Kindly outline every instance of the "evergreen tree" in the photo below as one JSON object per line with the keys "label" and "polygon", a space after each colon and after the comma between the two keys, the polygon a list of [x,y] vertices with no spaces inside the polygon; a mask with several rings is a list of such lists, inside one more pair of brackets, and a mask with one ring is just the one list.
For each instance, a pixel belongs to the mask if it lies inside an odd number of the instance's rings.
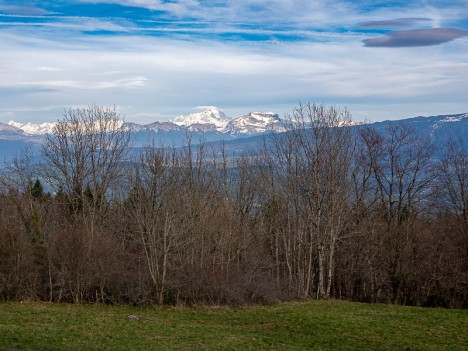
{"label": "evergreen tree", "polygon": [[42,200],[45,198],[45,195],[43,187],[39,179],[36,179],[36,181],[32,187],[31,190],[31,194],[35,199]]}

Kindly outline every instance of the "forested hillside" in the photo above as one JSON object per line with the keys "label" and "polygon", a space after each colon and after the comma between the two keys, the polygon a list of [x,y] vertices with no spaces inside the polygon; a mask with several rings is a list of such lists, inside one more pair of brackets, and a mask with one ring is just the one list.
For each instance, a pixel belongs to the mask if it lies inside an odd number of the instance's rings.
{"label": "forested hillside", "polygon": [[229,304],[260,303],[299,298],[311,299],[328,298],[425,306],[468,307],[468,170],[465,138],[450,138],[439,150],[408,123],[389,123],[376,129],[371,125],[353,129],[351,117],[347,110],[319,105],[304,104],[297,107],[285,125],[288,133],[273,133],[268,142],[258,143],[254,152],[231,157],[221,145],[194,144],[188,134],[183,149],[155,143],[130,156],[131,137],[128,129],[122,128],[115,110],[96,106],[67,111],[43,144],[41,165],[34,164],[26,152],[1,170],[0,180],[0,298],[10,300],[36,299],[49,301],[90,302],[113,304]]}

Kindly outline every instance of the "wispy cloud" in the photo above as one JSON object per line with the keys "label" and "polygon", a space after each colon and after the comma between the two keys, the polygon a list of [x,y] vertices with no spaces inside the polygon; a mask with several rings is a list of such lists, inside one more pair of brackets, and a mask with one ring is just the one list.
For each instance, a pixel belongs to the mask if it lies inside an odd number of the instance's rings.
{"label": "wispy cloud", "polygon": [[149,10],[158,11],[164,11],[178,16],[182,16],[187,15],[190,11],[200,7],[199,1],[195,0],[177,0],[173,1],[155,0],[79,0],[80,2],[87,3],[101,3],[116,4],[124,6],[144,8]]}
{"label": "wispy cloud", "polygon": [[430,18],[397,18],[399,19],[385,20],[371,21],[359,23],[358,26],[359,28],[382,29],[393,29],[401,27],[408,27],[417,25],[422,23],[425,24],[432,21]]}
{"label": "wispy cloud", "polygon": [[149,80],[145,77],[138,76],[134,77],[127,77],[111,81],[93,81],[71,80],[47,80],[43,81],[39,80],[33,81],[27,81],[19,83],[22,86],[36,86],[42,88],[51,88],[62,89],[69,88],[74,89],[91,90],[112,89],[117,88],[121,89],[130,88],[136,88],[144,86],[146,81]]}
{"label": "wispy cloud", "polygon": [[40,66],[42,67],[37,67],[37,70],[42,71],[55,72],[64,70],[62,68],[46,66]]}
{"label": "wispy cloud", "polygon": [[200,110],[215,109],[218,107],[216,106],[209,106],[203,105],[205,106],[196,106],[192,108],[195,110]]}
{"label": "wispy cloud", "polygon": [[53,12],[50,12],[42,8],[33,6],[17,5],[8,5],[4,3],[0,2],[0,11],[13,15],[30,16],[37,16],[50,14]]}

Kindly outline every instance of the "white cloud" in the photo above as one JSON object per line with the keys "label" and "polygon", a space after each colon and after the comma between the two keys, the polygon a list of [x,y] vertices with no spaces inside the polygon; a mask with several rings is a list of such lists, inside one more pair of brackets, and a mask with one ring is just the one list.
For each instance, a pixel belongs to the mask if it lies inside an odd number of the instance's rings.
{"label": "white cloud", "polygon": [[212,109],[217,109],[220,107],[214,106],[208,106],[204,105],[206,106],[196,106],[192,109],[197,110],[202,110],[200,111]]}
{"label": "white cloud", "polygon": [[134,77],[127,77],[111,81],[84,81],[62,80],[31,81],[21,82],[17,85],[24,86],[28,86],[44,88],[58,88],[62,89],[68,88],[73,89],[92,90],[96,90],[117,88],[135,88],[143,86],[148,79],[144,77],[140,76]]}
{"label": "white cloud", "polygon": [[[429,17],[442,23],[458,16],[452,8],[437,9],[417,8],[374,10],[370,15],[350,3],[296,0],[281,0],[223,1],[224,6],[207,6],[205,1],[178,1],[169,3],[158,1],[112,0],[102,1],[142,7],[153,10],[166,10],[175,15],[189,13],[194,18],[204,19],[205,26],[193,28],[194,23],[181,18],[172,26],[158,26],[156,20],[154,28],[145,28],[146,32],[159,31],[161,35],[139,35],[140,28],[133,22],[113,19],[99,19],[47,16],[58,21],[40,23],[32,30],[27,22],[6,27],[0,34],[1,49],[0,54],[0,92],[4,98],[0,100],[0,121],[6,115],[19,121],[52,121],[61,116],[64,107],[117,104],[128,121],[149,122],[191,112],[194,105],[221,106],[229,116],[235,117],[253,110],[273,110],[281,115],[290,111],[300,101],[347,105],[355,116],[362,119],[369,118],[408,117],[412,115],[464,112],[468,111],[466,78],[468,74],[468,38],[462,38],[443,46],[412,49],[374,49],[362,47],[361,41],[376,34],[335,31],[334,26],[351,26],[360,22],[408,17]],[[231,30],[239,34],[296,35],[308,39],[300,42],[273,41],[269,42],[221,41],[194,38],[191,33],[222,34]],[[96,36],[86,35],[81,32],[101,30],[126,34]],[[164,36],[164,31],[174,31],[178,35]],[[192,30],[190,34],[178,34],[185,28]],[[260,22],[278,25],[257,26]],[[255,7],[262,6],[261,17]],[[249,20],[258,24],[249,27]],[[320,30],[315,26],[327,26]],[[22,108],[27,103],[29,110]]]}
{"label": "white cloud", "polygon": [[[18,28],[23,27],[44,28],[51,29],[77,31],[90,31],[88,32],[97,31],[128,32],[135,28],[117,24],[109,20],[104,20],[87,17],[72,17],[62,16],[58,17],[52,16],[48,16],[46,21],[23,21],[24,17],[19,18],[17,21],[4,22],[2,26],[14,27]],[[37,19],[43,19],[41,16]]]}
{"label": "white cloud", "polygon": [[[450,98],[459,113],[466,109],[468,65],[465,54],[468,41],[464,39],[444,50],[435,47],[415,50],[390,51],[372,50],[362,47],[358,38],[350,43],[294,43],[279,45],[263,45],[203,42],[184,42],[151,38],[134,37],[118,38],[110,37],[90,39],[85,49],[71,50],[66,43],[61,50],[56,43],[39,50],[10,41],[0,55],[2,79],[0,89],[12,91],[10,98],[0,101],[0,108],[11,106],[23,106],[26,99],[34,109],[46,103],[60,107],[53,111],[19,112],[15,119],[29,121],[33,115],[52,121],[58,117],[66,106],[95,103],[106,105],[119,104],[129,121],[152,122],[159,116],[165,119],[189,112],[201,103],[212,106],[223,106],[229,116],[262,108],[285,114],[300,100],[350,105],[351,113],[355,108],[357,116],[370,109],[368,105],[374,105],[371,118],[387,116],[408,116],[406,102],[411,99],[421,106]],[[16,87],[33,87],[32,91],[13,93]],[[36,67],[60,67],[61,70],[40,70]],[[395,107],[396,101],[403,101],[400,108]]]}
{"label": "white cloud", "polygon": [[62,71],[63,69],[58,67],[42,66],[41,67],[37,67],[37,70],[41,71],[45,71],[52,72]]}

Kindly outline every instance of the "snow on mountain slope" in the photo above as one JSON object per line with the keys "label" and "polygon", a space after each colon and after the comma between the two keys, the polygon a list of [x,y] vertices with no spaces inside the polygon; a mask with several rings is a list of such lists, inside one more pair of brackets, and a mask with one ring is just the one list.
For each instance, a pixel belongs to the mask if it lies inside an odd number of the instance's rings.
{"label": "snow on mountain slope", "polygon": [[6,135],[15,134],[24,134],[24,132],[20,129],[14,126],[6,124],[0,122],[0,134]]}
{"label": "snow on mountain slope", "polygon": [[124,129],[131,132],[139,132],[145,129],[146,126],[131,122],[128,122],[124,123]]}
{"label": "snow on mountain slope", "polygon": [[[233,152],[241,152],[253,147],[262,140],[262,134],[271,131],[286,131],[282,121],[276,114],[269,112],[252,112],[234,119],[230,120],[218,109],[211,109],[200,113],[185,116],[179,116],[178,125],[171,122],[155,122],[147,124],[140,124],[127,122],[123,125],[132,135],[135,147],[144,147],[152,140],[174,146],[183,146],[187,141],[187,132],[190,131],[194,137],[194,142],[226,142]],[[457,140],[466,140],[468,133],[468,113],[459,113],[425,117],[421,116],[400,120],[390,120],[372,123],[371,127],[383,133],[389,125],[395,123],[404,123],[412,126],[419,135],[429,139],[441,150],[451,138]],[[7,124],[0,122],[0,162],[25,146],[33,146],[38,153],[44,138],[44,133],[50,133],[55,123],[36,124],[28,123],[24,124],[11,121]],[[465,150],[468,148],[468,143],[464,143]],[[183,123],[191,124],[186,127]],[[354,128],[354,124],[350,124],[351,128]],[[115,127],[120,128],[120,123]]]}
{"label": "snow on mountain slope", "polygon": [[232,134],[245,134],[249,135],[263,133],[269,131],[285,131],[285,128],[281,120],[278,115],[272,112],[252,112],[247,115],[242,116],[237,118],[230,121],[224,130],[224,131],[229,132]]}
{"label": "snow on mountain slope", "polygon": [[[28,123],[24,124],[16,122],[12,120],[8,122],[8,125],[17,128],[21,130],[25,133],[29,135],[39,135],[52,134],[57,123],[44,123],[40,124]],[[106,129],[113,128],[120,129],[125,122],[118,120],[115,124],[111,123],[106,125]],[[95,121],[95,127],[98,131],[100,129],[99,122]],[[83,130],[84,132],[86,127],[83,123]],[[137,124],[132,124],[135,125]]]}
{"label": "snow on mountain slope", "polygon": [[[230,119],[218,108],[210,106],[207,110],[200,112],[175,117],[171,122],[161,122],[157,121],[149,124],[141,124],[129,122],[124,123],[125,128],[131,132],[180,132],[187,131],[205,133],[229,133],[233,136],[242,134],[247,135],[258,134],[273,130],[278,131],[283,131],[285,130],[280,119],[277,114],[270,112],[252,112],[248,114],[234,119]],[[11,120],[8,124],[8,128],[14,128],[29,135],[38,135],[51,134],[56,123],[44,123],[40,124],[28,123],[21,123]]]}
{"label": "snow on mountain slope", "polygon": [[436,129],[446,123],[460,122],[466,118],[468,118],[468,113],[464,113],[464,114],[451,115],[443,116],[439,116],[442,118],[434,124],[433,128]]}
{"label": "snow on mountain slope", "polygon": [[198,113],[194,113],[184,116],[183,115],[175,117],[171,122],[177,125],[188,127],[194,126],[199,127],[204,130],[208,129],[213,130],[221,131],[225,129],[230,120],[221,110],[215,107],[211,107],[204,111]]}
{"label": "snow on mountain slope", "polygon": [[281,120],[278,115],[272,112],[252,112],[246,115],[233,119],[228,118],[221,110],[215,107],[211,107],[204,111],[174,118],[171,122],[186,128],[191,131],[207,132],[214,131],[236,135],[241,134],[250,135],[262,133],[273,130],[278,131],[283,131],[285,130]]}
{"label": "snow on mountain slope", "polygon": [[149,124],[143,124],[143,125],[135,123],[128,122],[124,123],[124,128],[125,128],[131,132],[146,132],[150,131],[157,132],[161,131],[165,132],[172,131],[180,131],[181,127],[173,123],[169,122],[161,122],[157,121]]}
{"label": "snow on mountain slope", "polygon": [[10,126],[15,127],[30,135],[36,135],[51,134],[56,123],[46,123],[38,124],[28,123],[24,124],[16,122],[12,120],[8,122],[9,127]]}
{"label": "snow on mountain slope", "polygon": [[180,126],[170,122],[159,122],[158,121],[145,125],[148,129],[149,129],[156,132],[161,131],[167,132],[170,131],[179,131],[181,130]]}

